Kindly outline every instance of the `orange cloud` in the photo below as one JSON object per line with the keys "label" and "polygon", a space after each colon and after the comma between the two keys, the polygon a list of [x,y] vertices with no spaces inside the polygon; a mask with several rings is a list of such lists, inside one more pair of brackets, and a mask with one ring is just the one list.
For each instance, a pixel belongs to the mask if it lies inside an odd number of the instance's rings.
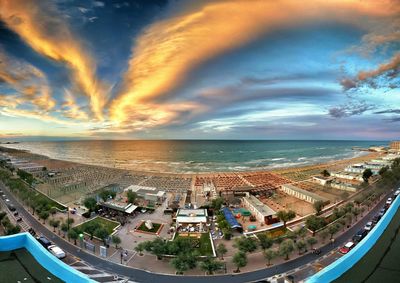
{"label": "orange cloud", "polygon": [[[392,16],[399,12],[399,7],[390,1],[381,1],[335,0],[331,1],[321,0],[312,1],[306,5],[301,1],[295,0],[268,1],[258,0],[250,1],[244,0],[234,1],[210,1],[196,7],[190,7],[174,16],[151,25],[138,38],[132,51],[133,56],[130,60],[128,69],[124,77],[122,90],[110,106],[110,119],[117,122],[128,121],[130,117],[129,113],[142,104],[146,104],[179,86],[185,79],[189,72],[201,64],[227,51],[241,46],[253,40],[270,31],[316,21],[334,20],[356,25],[360,22],[366,22],[369,26],[374,25],[365,21],[359,21],[362,17],[369,16],[378,18]],[[160,110],[155,109],[148,114],[158,116]]]}
{"label": "orange cloud", "polygon": [[4,51],[0,50],[0,81],[2,81],[17,92],[13,96],[13,103],[9,100],[2,100],[9,102],[11,107],[16,107],[19,105],[29,103],[41,110],[46,112],[54,109],[56,103],[51,94],[51,91],[46,77],[40,70],[26,62],[20,61],[7,55]]}
{"label": "orange cloud", "polygon": [[5,22],[8,27],[15,32],[28,44],[36,51],[54,60],[66,63],[71,70],[73,80],[90,99],[91,109],[97,118],[102,119],[103,115],[102,113],[105,100],[101,84],[96,78],[96,65],[90,54],[84,47],[82,43],[73,34],[61,15],[56,9],[53,2],[48,1],[0,0],[0,19]]}
{"label": "orange cloud", "polygon": [[359,72],[357,78],[359,81],[363,81],[368,79],[373,78],[392,71],[396,77],[398,75],[400,67],[400,53],[397,53],[391,58],[389,62],[382,64],[375,69],[374,70],[364,71]]}

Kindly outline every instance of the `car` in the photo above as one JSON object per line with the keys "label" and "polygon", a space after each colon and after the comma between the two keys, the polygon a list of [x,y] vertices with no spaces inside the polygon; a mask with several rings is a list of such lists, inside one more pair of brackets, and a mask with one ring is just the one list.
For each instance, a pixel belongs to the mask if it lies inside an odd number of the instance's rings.
{"label": "car", "polygon": [[339,249],[339,252],[343,254],[347,254],[355,245],[355,243],[350,241],[351,242],[347,242],[344,246]]}
{"label": "car", "polygon": [[47,237],[41,236],[39,237],[37,237],[38,242],[45,248],[48,249],[48,247],[52,245],[51,241],[46,238]]}
{"label": "car", "polygon": [[385,204],[390,206],[392,204],[393,200],[392,198],[388,198],[386,202],[387,203]]}
{"label": "car", "polygon": [[394,198],[395,198],[400,195],[400,189],[399,189],[397,190],[396,190],[394,194]]}
{"label": "car", "polygon": [[33,228],[29,228],[28,231],[32,236],[35,236],[36,234],[35,230]]}
{"label": "car", "polygon": [[353,242],[360,242],[368,233],[368,231],[364,229],[359,230],[352,238]]}
{"label": "car", "polygon": [[9,203],[8,201],[7,206],[10,211],[16,211],[16,209],[12,203],[10,201]]}
{"label": "car", "polygon": [[66,254],[62,249],[55,245],[50,245],[48,248],[49,252],[51,253],[59,259],[62,259],[66,257]]}
{"label": "car", "polygon": [[379,221],[381,218],[382,217],[378,214],[379,215],[375,215],[372,220],[373,224],[376,225]]}
{"label": "car", "polygon": [[369,232],[373,227],[373,223],[374,222],[370,221],[369,222],[368,221],[364,227],[365,230]]}
{"label": "car", "polygon": [[15,211],[13,214],[14,216],[18,216],[19,212],[18,214],[18,211]]}

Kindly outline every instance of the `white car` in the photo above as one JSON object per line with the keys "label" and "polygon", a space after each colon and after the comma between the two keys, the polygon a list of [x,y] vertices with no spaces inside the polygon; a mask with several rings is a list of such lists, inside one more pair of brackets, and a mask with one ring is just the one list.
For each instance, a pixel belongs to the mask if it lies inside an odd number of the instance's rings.
{"label": "white car", "polygon": [[373,228],[373,224],[372,221],[368,221],[370,222],[367,222],[365,226],[364,225],[364,229],[367,231],[369,231]]}
{"label": "white car", "polygon": [[48,248],[49,252],[51,253],[59,259],[65,258],[66,256],[66,254],[62,249],[55,245],[50,245]]}
{"label": "white car", "polygon": [[393,200],[391,199],[393,198],[388,198],[386,202],[387,205],[391,205]]}

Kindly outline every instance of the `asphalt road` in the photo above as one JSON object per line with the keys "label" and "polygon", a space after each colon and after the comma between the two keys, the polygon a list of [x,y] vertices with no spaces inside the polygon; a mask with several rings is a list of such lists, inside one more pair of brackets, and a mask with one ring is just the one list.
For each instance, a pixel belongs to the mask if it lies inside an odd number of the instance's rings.
{"label": "asphalt road", "polygon": [[[303,256],[275,266],[255,271],[243,273],[211,276],[181,276],[158,274],[117,264],[100,258],[91,254],[82,251],[76,246],[59,237],[46,228],[21,205],[1,182],[0,186],[8,197],[13,203],[24,219],[26,219],[37,233],[42,234],[64,250],[73,255],[85,261],[98,269],[114,274],[118,274],[122,276],[130,278],[130,280],[138,282],[163,282],[170,283],[189,282],[193,283],[197,282],[236,283],[259,281],[277,274],[284,273],[311,262],[316,259],[316,255],[309,253]],[[321,256],[342,245],[348,240],[372,218],[384,204],[387,198],[383,198],[378,205],[367,214],[364,218],[351,228],[335,239],[334,245],[328,244],[321,248]]]}

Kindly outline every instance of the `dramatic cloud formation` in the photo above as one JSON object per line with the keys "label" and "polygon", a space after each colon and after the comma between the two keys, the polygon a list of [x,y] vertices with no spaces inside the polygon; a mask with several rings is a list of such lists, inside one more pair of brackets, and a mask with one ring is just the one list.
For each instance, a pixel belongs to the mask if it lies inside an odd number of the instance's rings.
{"label": "dramatic cloud formation", "polygon": [[[10,124],[17,123],[21,132],[25,127],[25,123],[32,123],[36,133],[46,131],[70,135],[114,138],[123,137],[162,138],[167,134],[168,138],[203,137],[206,132],[208,138],[237,138],[245,132],[249,138],[270,138],[274,133],[283,138],[291,135],[302,138],[327,129],[325,122],[334,132],[346,126],[346,136],[356,133],[361,137],[378,135],[379,124],[391,136],[395,135],[397,123],[390,128],[385,124],[397,121],[399,112],[394,106],[398,101],[400,54],[400,0],[314,0],[305,2],[296,0],[257,0],[169,1],[147,0],[139,5],[127,2],[115,3],[100,1],[0,0],[0,118],[12,122],[0,124],[0,133],[16,133]],[[374,119],[378,120],[371,131],[351,131],[359,121],[365,126]]]}
{"label": "dramatic cloud formation", "polygon": [[[124,121],[130,119],[129,109],[133,109],[139,104],[154,99],[172,90],[182,82],[190,71],[200,64],[226,51],[243,45],[265,33],[280,28],[307,23],[311,21],[334,20],[357,24],[357,20],[363,16],[390,16],[396,14],[399,10],[392,1],[313,1],[312,8],[299,1],[290,0],[284,1],[239,1],[217,1],[207,2],[200,7],[189,7],[188,11],[184,11],[175,16],[152,25],[137,39],[124,81],[121,93],[112,104],[110,112],[112,121]],[[227,14],[232,19],[227,23]]]}
{"label": "dramatic cloud formation", "polygon": [[[37,68],[25,62],[19,60],[8,55],[2,50],[0,48],[0,83],[14,90],[14,95],[11,97],[14,103],[7,105],[2,105],[6,107],[9,106],[14,108],[25,103],[30,103],[37,109],[41,111],[47,112],[51,110],[55,107],[56,103],[52,97],[50,88],[48,84],[46,76]],[[4,97],[3,96],[3,101],[9,100],[10,96]]]}
{"label": "dramatic cloud formation", "polygon": [[62,16],[51,1],[34,1],[12,0],[0,0],[0,19],[7,24],[8,27],[15,32],[28,44],[38,52],[54,60],[66,63],[71,70],[72,77],[74,82],[90,99],[90,103],[92,110],[97,118],[101,119],[103,115],[102,113],[105,100],[101,90],[102,87],[96,78],[96,65],[90,54],[85,48],[80,40],[73,34]]}

